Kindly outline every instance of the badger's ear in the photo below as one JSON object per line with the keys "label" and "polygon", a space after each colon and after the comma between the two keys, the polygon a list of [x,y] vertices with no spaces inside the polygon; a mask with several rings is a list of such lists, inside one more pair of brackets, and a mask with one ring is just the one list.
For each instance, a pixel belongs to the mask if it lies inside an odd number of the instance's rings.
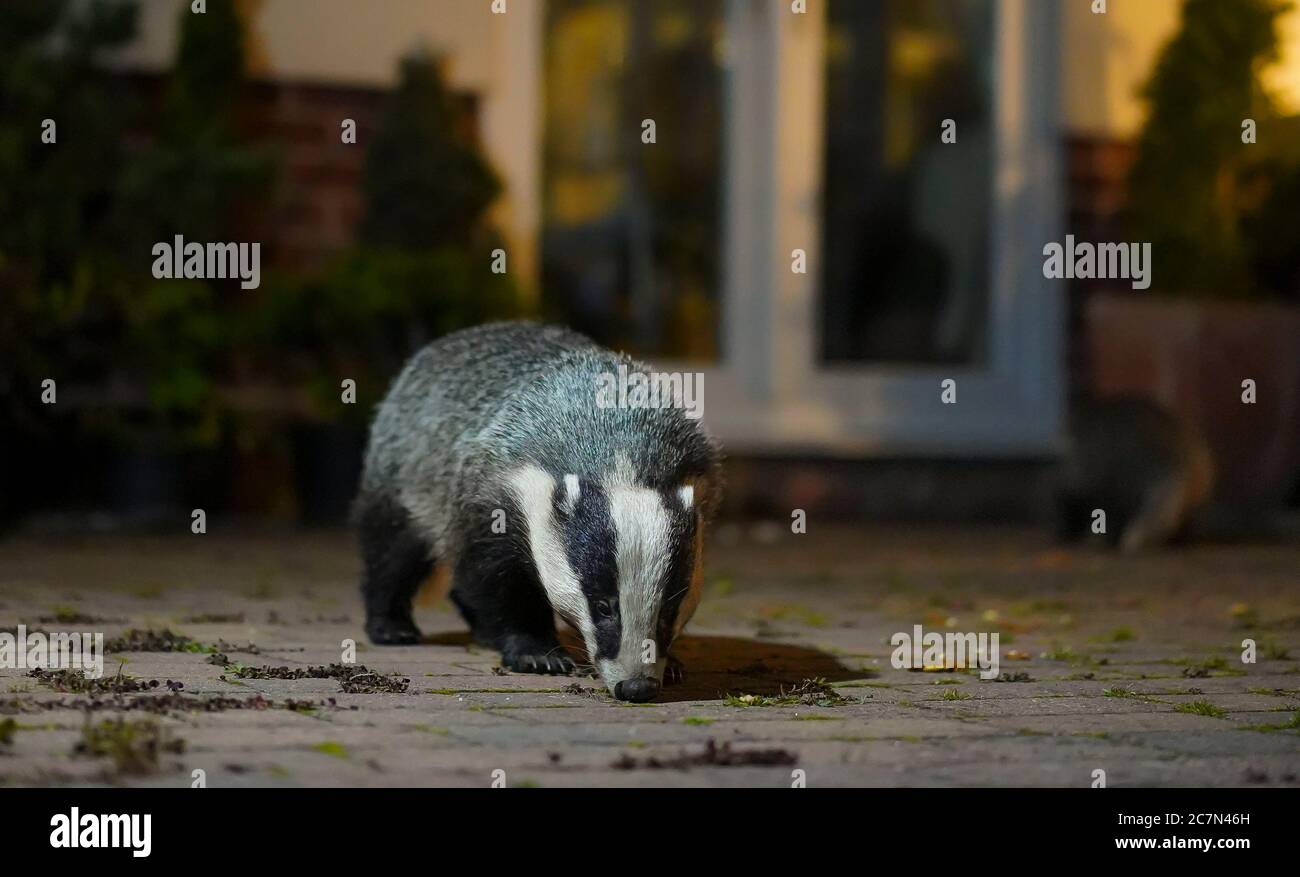
{"label": "badger's ear", "polygon": [[692,511],[694,504],[694,485],[691,483],[686,483],[678,489],[678,496],[683,506],[686,511]]}
{"label": "badger's ear", "polygon": [[562,511],[566,514],[572,514],[575,510],[580,498],[580,483],[577,474],[566,474],[563,479],[563,494],[560,505]]}

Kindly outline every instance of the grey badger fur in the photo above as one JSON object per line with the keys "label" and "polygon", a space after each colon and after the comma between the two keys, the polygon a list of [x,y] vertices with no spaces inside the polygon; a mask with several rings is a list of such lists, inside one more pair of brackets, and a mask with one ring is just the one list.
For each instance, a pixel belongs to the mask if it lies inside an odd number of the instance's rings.
{"label": "grey badger fur", "polygon": [[354,514],[360,535],[367,634],[377,645],[419,642],[411,611],[412,596],[437,564],[451,572],[451,596],[478,641],[501,652],[504,666],[521,672],[568,673],[575,668],[556,637],[556,614],[580,632],[592,663],[614,697],[638,702],[656,697],[664,680],[679,680],[682,668],[668,650],[699,602],[702,531],[720,497],[719,449],[681,407],[598,407],[597,383],[620,368],[649,375],[649,367],[564,328],[516,322],[491,324],[453,333],[421,349],[397,377],[374,417]]}

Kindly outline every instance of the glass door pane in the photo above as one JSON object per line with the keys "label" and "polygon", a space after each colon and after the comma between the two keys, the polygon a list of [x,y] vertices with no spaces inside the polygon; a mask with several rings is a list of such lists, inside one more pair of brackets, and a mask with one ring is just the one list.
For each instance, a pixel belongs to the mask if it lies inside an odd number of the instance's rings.
{"label": "glass door pane", "polygon": [[[601,342],[642,355],[709,361],[717,358],[719,311],[720,223],[724,77],[721,69],[724,0],[551,0],[546,5],[544,38],[545,104],[543,175],[542,294],[547,316],[586,332]],[[645,120],[654,120],[654,143],[644,142]]]}
{"label": "glass door pane", "polygon": [[[823,216],[824,263],[819,311],[820,361],[829,364],[878,363],[985,363],[989,346],[990,228],[993,169],[993,39],[996,4],[983,0],[830,0],[824,57],[826,81]],[[955,123],[955,143],[941,140],[945,119]]]}

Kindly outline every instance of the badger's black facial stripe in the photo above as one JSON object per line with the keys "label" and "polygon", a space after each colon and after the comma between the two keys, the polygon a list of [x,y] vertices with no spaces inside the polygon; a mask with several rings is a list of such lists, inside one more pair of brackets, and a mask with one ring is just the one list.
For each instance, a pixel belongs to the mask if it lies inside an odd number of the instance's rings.
{"label": "badger's black facial stripe", "polygon": [[680,607],[689,590],[694,569],[695,533],[697,515],[694,508],[686,505],[677,489],[661,491],[664,504],[669,513],[672,544],[670,561],[664,584],[664,597],[660,608],[656,633],[656,641],[661,654],[666,654],[670,645]]}
{"label": "badger's black facial stripe", "polygon": [[578,501],[570,511],[565,486],[560,480],[553,500],[555,507],[555,519],[562,532],[566,556],[587,600],[589,615],[595,627],[596,654],[592,659],[617,657],[621,636],[621,623],[618,609],[619,581],[615,551],[615,535],[610,513],[608,496],[599,485],[588,481],[581,482]]}

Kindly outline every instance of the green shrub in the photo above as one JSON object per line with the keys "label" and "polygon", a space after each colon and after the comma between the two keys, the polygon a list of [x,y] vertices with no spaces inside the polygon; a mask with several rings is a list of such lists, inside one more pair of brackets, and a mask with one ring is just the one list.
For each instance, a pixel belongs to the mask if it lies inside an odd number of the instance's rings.
{"label": "green shrub", "polygon": [[[1150,112],[1138,140],[1138,153],[1129,177],[1128,231],[1135,239],[1153,244],[1159,289],[1181,295],[1225,297],[1300,297],[1300,226],[1293,221],[1300,194],[1300,136],[1295,119],[1281,119],[1261,82],[1260,70],[1279,56],[1277,18],[1291,6],[1287,0],[1185,0],[1180,29],[1163,50],[1142,93]],[[1249,118],[1257,124],[1257,143],[1243,143],[1243,122]]]}

